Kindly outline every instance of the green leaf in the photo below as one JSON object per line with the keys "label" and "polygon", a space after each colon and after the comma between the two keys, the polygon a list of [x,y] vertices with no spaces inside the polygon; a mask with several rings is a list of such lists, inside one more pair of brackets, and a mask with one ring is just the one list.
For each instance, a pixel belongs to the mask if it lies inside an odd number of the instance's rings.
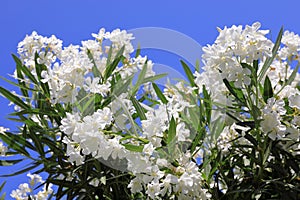
{"label": "green leaf", "polygon": [[29,131],[30,137],[31,138],[33,142],[35,147],[36,147],[37,151],[41,156],[41,157],[45,157],[45,152],[43,146],[43,144],[41,142],[40,135],[35,132],[36,131],[31,130]]}
{"label": "green leaf", "polygon": [[144,82],[145,77],[147,70],[147,64],[146,62],[143,66],[143,67],[140,73],[139,74],[138,79],[135,85],[132,89],[132,95],[136,94],[136,93],[140,87]]}
{"label": "green leaf", "polygon": [[8,134],[2,133],[0,133],[0,137],[2,141],[6,143],[9,147],[9,148],[14,150],[21,154],[26,155],[24,156],[30,157],[30,154],[28,153],[23,145],[21,137],[15,138],[17,137],[13,138],[9,137]]}
{"label": "green leaf", "polygon": [[4,159],[0,160],[0,166],[10,166],[18,163],[24,160],[24,159],[9,160],[2,160]]}
{"label": "green leaf", "polygon": [[[27,87],[24,81],[23,82],[24,78],[24,77],[21,71],[22,66],[22,62],[14,55],[12,53],[13,58],[15,61],[16,65],[16,69],[18,80],[19,86],[18,86],[20,89],[22,93],[25,97],[28,97],[28,89],[26,89]],[[10,83],[14,85],[16,83],[12,83],[12,82]]]}
{"label": "green leaf", "polygon": [[170,124],[167,137],[167,144],[168,152],[170,156],[171,159],[174,159],[176,140],[176,123],[174,117],[172,116],[170,123]]}
{"label": "green leaf", "polygon": [[174,117],[172,116],[170,123],[168,134],[167,140],[167,144],[170,144],[175,141],[176,133],[176,123]]}
{"label": "green leaf", "polygon": [[143,145],[138,146],[130,144],[122,144],[126,149],[134,152],[142,152],[144,147]]}
{"label": "green leaf", "polygon": [[4,96],[9,100],[15,104],[16,105],[24,109],[28,109],[30,108],[29,105],[28,105],[21,100],[20,98],[13,94],[9,91],[0,86],[0,93]]}
{"label": "green leaf", "polygon": [[267,58],[263,65],[261,70],[258,76],[258,82],[262,82],[261,81],[275,58],[277,54],[278,49],[279,49],[283,33],[283,26],[280,30],[280,31],[278,35],[274,46],[272,50],[272,56]]}
{"label": "green leaf", "polygon": [[233,83],[234,82],[230,82],[226,79],[223,79],[223,81],[225,85],[232,95],[236,97],[236,99],[242,103],[244,106],[245,104],[245,98],[243,93],[241,89],[236,88]]}
{"label": "green leaf", "polygon": [[140,44],[139,43],[138,46],[136,50],[135,57],[136,58],[140,55],[141,49]]}
{"label": "green leaf", "polygon": [[216,119],[218,120],[216,120],[210,124],[211,135],[215,140],[216,142],[219,137],[224,128],[224,126],[225,126],[223,117],[222,116],[218,118]]}
{"label": "green leaf", "polygon": [[30,166],[16,172],[9,174],[4,175],[0,175],[0,177],[8,177],[15,176],[21,174],[22,174],[31,170],[39,166],[41,164],[37,162],[33,162],[35,163],[31,163]]}
{"label": "green leaf", "polygon": [[17,65],[17,72],[20,71],[22,71],[33,83],[38,84],[38,82],[34,76],[26,66],[24,66],[18,58],[19,57],[16,57],[13,53],[13,56],[12,54],[13,58],[15,61]]}
{"label": "green leaf", "polygon": [[148,77],[143,80],[143,83],[152,82],[156,80],[160,79],[166,76],[168,74],[166,73],[162,73],[164,74],[160,74]]}
{"label": "green leaf", "polygon": [[[38,92],[39,90],[32,88],[27,87],[25,83],[23,81],[19,80],[18,81],[20,82],[16,83],[4,77],[0,76],[0,78],[9,83],[12,85],[13,85],[21,89],[22,93],[25,97],[28,97],[28,91]],[[24,89],[25,93],[24,95],[23,91]]]}
{"label": "green leaf", "polygon": [[[5,181],[1,184],[0,189],[0,191],[1,193],[6,183],[6,181]],[[5,200],[6,194],[5,192],[1,195],[0,200]]]}
{"label": "green leaf", "polygon": [[205,126],[202,126],[199,131],[198,131],[196,136],[193,140],[192,144],[191,145],[191,151],[193,154],[197,152],[194,152],[197,146],[197,144],[198,146],[201,140],[202,140],[205,135]]}
{"label": "green leaf", "polygon": [[128,109],[128,108],[119,97],[115,96],[114,97],[119,105],[121,106],[122,110],[127,117],[130,123],[131,127],[131,129],[126,131],[130,132],[128,133],[132,132],[134,132],[132,133],[136,136],[140,136],[139,135],[137,131],[137,127],[133,118],[132,117],[132,116],[129,110]]}
{"label": "green leaf", "polygon": [[41,75],[42,71],[47,71],[47,66],[43,64],[39,64],[37,61],[37,60],[39,56],[36,52],[35,57],[35,64],[36,74],[40,85],[43,90],[45,96],[50,97],[50,91],[48,83],[43,83],[41,80],[44,78]]}
{"label": "green leaf", "polygon": [[299,62],[293,71],[290,76],[287,80],[285,84],[285,85],[289,85],[293,82],[295,78],[298,73],[299,67],[299,65],[300,67]]}
{"label": "green leaf", "polygon": [[140,104],[138,100],[136,100],[132,95],[130,98],[133,104],[133,105],[135,108],[139,117],[141,120],[145,120],[147,119],[145,114],[145,110],[143,108]]}
{"label": "green leaf", "polygon": [[113,94],[116,96],[118,96],[123,93],[128,91],[129,86],[132,81],[133,76],[129,76],[131,77],[128,77],[126,81],[124,80],[120,80],[116,83],[114,88],[113,89]]}
{"label": "green leaf", "polygon": [[267,103],[267,100],[272,97],[273,97],[273,89],[271,83],[271,82],[268,76],[266,76],[265,79],[264,83],[264,87],[263,98],[266,103]]}
{"label": "green leaf", "polygon": [[206,116],[207,122],[209,124],[211,120],[212,106],[212,104],[210,96],[208,93],[208,91],[206,89],[205,85],[203,85],[203,90],[204,104]]}
{"label": "green leaf", "polygon": [[270,153],[272,146],[272,142],[269,142],[269,144],[264,153],[262,161],[262,165],[264,166],[266,162],[270,155]]}
{"label": "green leaf", "polygon": [[48,110],[48,112],[46,109],[44,110],[36,108],[37,109],[32,109],[22,110],[18,112],[14,112],[9,114],[11,116],[17,116],[29,114],[38,114],[52,116],[52,117],[55,116],[61,116],[52,110]]}
{"label": "green leaf", "polygon": [[0,188],[0,192],[1,192],[6,183],[6,181],[5,181],[1,184]]}
{"label": "green leaf", "polygon": [[157,85],[154,83],[152,83],[153,88],[158,97],[162,102],[163,104],[167,104],[168,102],[168,101]]}
{"label": "green leaf", "polygon": [[101,73],[98,69],[95,62],[93,55],[89,49],[88,48],[87,53],[88,57],[92,63],[93,65],[92,70],[94,77],[101,77]]}
{"label": "green leaf", "polygon": [[111,62],[112,55],[112,51],[113,49],[111,45],[108,52],[106,66],[108,66]]}
{"label": "green leaf", "polygon": [[[35,150],[35,147],[22,136],[22,135],[10,133],[11,132],[5,132],[5,136],[4,137],[6,136],[7,137],[11,140],[15,142],[18,142],[22,147],[26,147],[32,149],[30,150]],[[1,136],[3,134],[0,134],[0,138]],[[27,131],[25,130],[23,129],[23,131]]]}
{"label": "green leaf", "polygon": [[113,62],[107,66],[107,67],[104,74],[104,80],[107,80],[111,75],[116,68],[123,57],[123,53],[124,53],[125,46],[123,46],[118,52]]}
{"label": "green leaf", "polygon": [[189,67],[183,60],[180,60],[181,64],[182,65],[185,72],[190,83],[192,87],[196,87],[196,85],[194,81],[194,76]]}

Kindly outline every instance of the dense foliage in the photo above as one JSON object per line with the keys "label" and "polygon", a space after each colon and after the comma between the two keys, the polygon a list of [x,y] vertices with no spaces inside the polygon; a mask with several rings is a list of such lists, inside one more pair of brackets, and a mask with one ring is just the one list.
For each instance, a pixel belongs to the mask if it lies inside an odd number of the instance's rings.
{"label": "dense foliage", "polygon": [[[34,32],[18,44],[18,56],[13,55],[16,65],[16,70],[13,76],[17,82],[5,79],[21,91],[16,93],[0,86],[0,93],[15,105],[15,112],[10,115],[10,119],[21,123],[17,131],[10,131],[2,127],[0,137],[4,143],[0,145],[1,155],[1,165],[13,165],[29,159],[32,163],[14,174],[30,172],[30,183],[21,184],[18,189],[12,191],[11,196],[17,199],[45,199],[49,198],[86,199],[300,199],[300,151],[300,116],[299,65],[300,37],[292,32],[281,29],[274,43],[266,37],[268,30],[260,30],[260,23],[255,23],[249,27],[235,26],[218,30],[219,34],[214,44],[203,47],[203,68],[192,71],[185,62],[180,61],[189,82],[179,81],[174,85],[169,84],[162,86],[155,83],[166,74],[156,74],[152,69],[153,63],[146,57],[141,56],[138,48],[133,58],[134,50],[130,42],[133,38],[132,34],[117,29],[111,32],[101,29],[98,34],[91,34],[96,39],[84,41],[79,45],[62,46],[62,41],[53,36],[43,37]],[[38,174],[46,171],[48,176],[44,182]]]}

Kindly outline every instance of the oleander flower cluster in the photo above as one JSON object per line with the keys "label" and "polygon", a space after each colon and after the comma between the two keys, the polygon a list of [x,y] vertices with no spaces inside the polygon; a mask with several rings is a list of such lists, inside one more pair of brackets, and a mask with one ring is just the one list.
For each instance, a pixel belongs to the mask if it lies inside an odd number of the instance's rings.
{"label": "oleander flower cluster", "polygon": [[[299,198],[300,136],[299,132],[300,118],[299,64],[300,38],[297,34],[281,29],[275,42],[268,38],[269,31],[260,29],[260,22],[250,25],[218,28],[219,34],[214,44],[205,46],[202,57],[204,65],[201,70],[192,71],[184,61],[180,61],[189,81],[178,80],[176,84],[159,85],[156,81],[166,74],[157,74],[152,70],[153,62],[132,47],[131,41],[135,37],[124,30],[117,29],[107,33],[103,28],[96,34],[92,34],[93,39],[84,41],[79,45],[70,45],[64,48],[62,41],[53,36],[49,37],[40,36],[35,31],[18,44],[18,56],[12,55],[17,66],[13,76],[17,82],[13,84],[20,88],[19,93],[0,87],[0,93],[14,104],[13,120],[23,123],[16,133],[1,127],[0,154],[5,158],[1,165],[12,165],[22,162],[24,159],[14,159],[16,154],[33,161],[20,172],[35,170],[34,175],[28,174],[31,179],[30,186],[24,183],[10,195],[17,199],[45,199],[50,194],[57,199],[152,199],[275,199],[285,198],[294,199]],[[33,197],[31,193],[37,183],[43,186],[43,190]],[[37,173],[45,172],[49,175],[43,182]]]}
{"label": "oleander flower cluster", "polygon": [[12,191],[10,195],[12,198],[19,199],[26,199],[43,200],[48,198],[53,192],[52,186],[51,184],[48,186],[44,185],[43,189],[37,193],[35,195],[34,192],[35,187],[39,186],[39,184],[43,184],[45,182],[40,175],[36,174],[32,174],[28,173],[27,176],[30,178],[29,183],[24,183],[19,185],[18,189]]}

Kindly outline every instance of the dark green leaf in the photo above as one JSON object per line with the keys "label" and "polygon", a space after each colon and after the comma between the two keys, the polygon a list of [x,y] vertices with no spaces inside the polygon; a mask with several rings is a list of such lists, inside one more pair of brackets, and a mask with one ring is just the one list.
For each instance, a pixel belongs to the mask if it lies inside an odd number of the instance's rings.
{"label": "dark green leaf", "polygon": [[43,145],[39,136],[36,132],[31,132],[30,134],[30,138],[31,138],[39,154],[43,157],[45,157],[45,152],[43,146]]}
{"label": "dark green leaf", "polygon": [[258,64],[259,64],[258,60],[254,60],[253,63],[253,67],[255,71],[256,76],[257,75],[258,69]]}
{"label": "dark green leaf", "polygon": [[264,87],[263,98],[266,103],[267,103],[267,100],[272,97],[273,97],[273,89],[271,83],[271,82],[268,77],[267,75],[265,78],[264,85]]}
{"label": "dark green leaf", "polygon": [[0,86],[0,93],[4,96],[9,100],[15,104],[16,105],[24,109],[29,109],[29,105],[28,105],[21,100],[20,98],[13,94],[9,91]]}
{"label": "dark green leaf", "polygon": [[37,162],[33,162],[35,163],[31,163],[30,166],[23,169],[19,171],[9,174],[4,175],[0,175],[0,177],[9,177],[17,175],[22,174],[31,170],[39,166],[41,164]]}
{"label": "dark green leaf", "polygon": [[223,79],[223,81],[225,85],[231,94],[236,97],[236,99],[242,103],[243,104],[245,104],[245,98],[243,93],[241,89],[236,88],[233,83],[228,81],[227,79]]}
{"label": "dark green leaf", "polygon": [[198,131],[196,137],[194,138],[192,143],[191,146],[191,152],[194,153],[195,149],[196,151],[197,144],[198,146],[201,140],[202,140],[205,135],[205,128],[203,125],[200,129],[199,133]]}
{"label": "dark green leaf", "polygon": [[203,85],[203,90],[204,104],[206,116],[207,122],[209,124],[211,120],[212,105],[210,95],[209,95],[207,90],[206,89],[205,85]]}
{"label": "dark green leaf", "polygon": [[7,135],[9,134],[2,133],[4,134],[0,133],[0,137],[4,143],[5,142],[9,147],[9,148],[14,150],[21,154],[22,154],[28,157],[31,155],[28,153],[23,145],[21,137],[17,138],[12,138]]}
{"label": "dark green leaf", "polygon": [[[17,63],[17,70],[19,70],[23,72],[33,83],[38,84],[38,82],[34,76],[27,67],[23,65],[18,65]],[[14,54],[13,56],[16,62],[16,59],[18,59]]]}
{"label": "dark green leaf", "polygon": [[156,94],[160,100],[161,100],[163,104],[167,104],[168,102],[168,101],[157,85],[154,83],[152,83],[153,88],[156,93]]}
{"label": "dark green leaf", "polygon": [[196,87],[196,85],[194,81],[194,76],[189,67],[183,60],[180,60],[181,64],[182,65],[185,72],[190,83],[192,87]]}
{"label": "dark green leaf", "polygon": [[168,134],[167,140],[167,144],[172,146],[174,145],[176,140],[175,141],[176,133],[176,123],[174,117],[172,116],[170,123]]}
{"label": "dark green leaf", "polygon": [[113,62],[107,66],[107,67],[104,74],[104,80],[107,80],[111,75],[116,68],[123,57],[123,54],[125,47],[124,45],[119,51],[116,56]]}
{"label": "dark green leaf", "polygon": [[10,166],[18,163],[24,160],[24,159],[9,160],[5,160],[3,159],[1,160],[0,161],[0,166]]}
{"label": "dark green leaf", "polygon": [[138,101],[132,96],[130,97],[132,98],[130,98],[132,102],[134,107],[135,107],[137,113],[141,120],[145,120],[147,119],[145,113],[145,111]]}
{"label": "dark green leaf", "polygon": [[101,73],[98,69],[94,59],[93,55],[89,49],[88,48],[87,53],[88,57],[93,64],[92,70],[94,77],[101,77]]}
{"label": "dark green leaf", "polygon": [[[22,135],[10,133],[11,132],[5,132],[5,136],[6,136],[12,140],[13,141],[18,142],[21,146],[29,148],[32,150],[35,150],[35,147],[22,136]],[[23,128],[23,131],[25,131],[27,130]],[[1,133],[0,136],[1,138]]]}

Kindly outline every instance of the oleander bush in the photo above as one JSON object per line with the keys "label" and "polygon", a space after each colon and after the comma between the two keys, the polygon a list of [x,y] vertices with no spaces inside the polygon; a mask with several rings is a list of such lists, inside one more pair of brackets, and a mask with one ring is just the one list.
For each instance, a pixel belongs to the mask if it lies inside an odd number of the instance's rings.
{"label": "oleander bush", "polygon": [[[205,46],[202,56],[204,67],[192,70],[184,61],[180,61],[188,81],[180,80],[175,84],[160,85],[157,81],[168,74],[157,74],[152,70],[153,63],[138,49],[133,49],[131,42],[133,35],[118,29],[107,33],[103,28],[96,34],[92,34],[94,40],[81,41],[81,45],[70,45],[64,48],[61,41],[54,36],[44,37],[34,32],[18,44],[18,55],[12,55],[16,65],[16,70],[12,76],[16,81],[2,77],[20,91],[11,91],[0,86],[0,94],[11,102],[15,110],[8,118],[17,122],[18,127],[11,131],[2,126],[0,137],[3,142],[0,146],[2,167],[30,161],[30,164],[11,175],[28,173],[30,180],[11,192],[9,196],[18,199],[211,199],[300,199],[300,133],[300,111],[299,70],[300,37],[295,33],[281,29],[275,42],[267,38],[268,30],[260,30],[260,22],[251,25],[218,28],[219,34],[214,44]],[[47,174],[42,181],[41,173]]]}

